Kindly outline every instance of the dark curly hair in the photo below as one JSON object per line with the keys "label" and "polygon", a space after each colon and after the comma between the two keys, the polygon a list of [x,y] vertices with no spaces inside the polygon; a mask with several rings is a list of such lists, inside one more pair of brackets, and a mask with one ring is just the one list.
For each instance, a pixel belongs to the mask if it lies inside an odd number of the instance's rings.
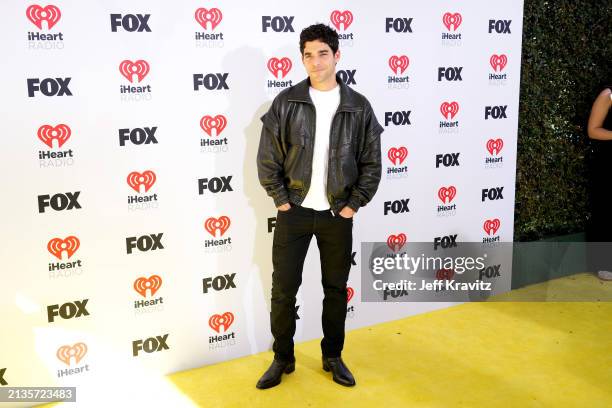
{"label": "dark curly hair", "polygon": [[317,40],[327,44],[335,55],[339,47],[339,40],[338,33],[332,28],[327,25],[321,24],[315,24],[302,29],[300,36],[300,51],[303,56],[305,43],[309,41],[313,41]]}

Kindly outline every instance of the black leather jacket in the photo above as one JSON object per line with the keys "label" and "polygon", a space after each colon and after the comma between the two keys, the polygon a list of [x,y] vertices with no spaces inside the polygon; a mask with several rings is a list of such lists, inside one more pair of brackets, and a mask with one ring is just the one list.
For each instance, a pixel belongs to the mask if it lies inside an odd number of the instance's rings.
{"label": "black leather jacket", "polygon": [[[315,107],[309,95],[310,82],[308,78],[285,90],[277,95],[267,113],[261,117],[263,124],[257,158],[257,168],[260,182],[277,207],[288,202],[302,204],[310,186],[316,121],[315,116]],[[356,211],[370,201],[377,190],[381,176],[381,160],[380,135],[384,129],[378,122],[370,105],[365,97],[344,84],[337,75],[336,79],[340,87],[340,102],[331,124],[328,164],[327,195],[331,210],[338,212],[346,205]]]}

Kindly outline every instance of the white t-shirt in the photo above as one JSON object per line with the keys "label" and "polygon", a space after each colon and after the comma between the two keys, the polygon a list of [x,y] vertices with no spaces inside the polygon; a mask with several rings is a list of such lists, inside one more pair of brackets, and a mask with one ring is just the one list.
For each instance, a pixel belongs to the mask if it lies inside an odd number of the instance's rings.
{"label": "white t-shirt", "polygon": [[310,96],[315,106],[316,114],[316,127],[312,167],[311,182],[308,192],[302,204],[303,207],[311,208],[319,211],[329,209],[330,205],[326,193],[328,166],[329,143],[332,119],[337,110],[340,100],[340,86],[336,84],[336,87],[328,91],[320,91],[310,87]]}

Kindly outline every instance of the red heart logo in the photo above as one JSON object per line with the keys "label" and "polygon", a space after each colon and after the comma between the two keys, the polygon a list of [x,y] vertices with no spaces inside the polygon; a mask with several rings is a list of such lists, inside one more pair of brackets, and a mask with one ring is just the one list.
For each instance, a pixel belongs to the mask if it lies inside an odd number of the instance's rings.
{"label": "red heart logo", "polygon": [[218,333],[220,332],[220,327],[223,326],[223,331],[226,332],[232,324],[234,320],[234,315],[230,312],[226,312],[221,315],[217,314],[213,315],[209,318],[209,326],[213,329]]}
{"label": "red heart logo", "polygon": [[453,101],[454,102],[443,102],[440,107],[440,111],[445,119],[449,119],[449,115],[450,115],[450,119],[453,119],[458,112],[459,110],[459,105],[457,102]]}
{"label": "red heart logo", "polygon": [[209,115],[206,115],[201,118],[200,125],[203,130],[210,136],[212,136],[211,130],[214,129],[216,130],[216,136],[219,136],[225,128],[227,124],[227,120],[225,116],[221,115],[217,115],[213,117]]}
{"label": "red heart logo", "polygon": [[406,242],[407,239],[405,233],[401,233],[397,235],[390,235],[387,240],[387,244],[391,250],[395,252],[399,251],[403,247]]}
{"label": "red heart logo", "polygon": [[452,14],[448,12],[446,12],[443,16],[442,21],[443,19],[443,23],[450,32],[451,30],[451,26],[453,26],[453,31],[456,31],[459,26],[460,26],[462,21],[462,17],[461,14],[457,13]]}
{"label": "red heart logo", "polygon": [[198,8],[195,12],[195,19],[202,27],[205,31],[207,28],[206,26],[208,22],[210,22],[211,30],[214,30],[216,26],[220,23],[223,17],[220,9],[216,8],[207,9],[205,8]]}
{"label": "red heart logo", "polygon": [[496,233],[500,226],[500,220],[496,218],[497,219],[487,220],[485,221],[483,226],[484,230],[487,234],[488,235],[492,235]]}
{"label": "red heart logo", "polygon": [[133,75],[136,75],[138,79],[137,82],[141,82],[146,76],[149,72],[150,68],[149,63],[143,60],[138,60],[134,62],[129,60],[125,60],[120,63],[119,70],[121,73],[128,81],[133,82]]}
{"label": "red heart logo", "polygon": [[40,29],[42,30],[42,21],[46,21],[49,30],[60,20],[61,16],[61,12],[59,8],[53,5],[48,5],[44,8],[38,5],[30,5],[26,10],[26,15],[28,19]]}
{"label": "red heart logo", "polygon": [[353,298],[354,294],[354,289],[351,287],[347,287],[347,304]]}
{"label": "red heart logo", "polygon": [[500,72],[504,69],[506,65],[508,60],[506,55],[504,54],[499,55],[493,54],[490,58],[490,64],[494,70],[495,71],[500,71]]}
{"label": "red heart logo", "polygon": [[226,216],[222,216],[218,218],[211,217],[206,220],[204,224],[205,229],[215,238],[217,229],[221,234],[218,236],[223,236],[231,224],[230,218]]}
{"label": "red heart logo", "polygon": [[[409,64],[409,58],[405,55],[398,56],[394,55],[389,58],[388,62],[389,66],[395,75],[396,74],[403,74],[404,71],[408,68]],[[397,72],[398,68],[401,69],[399,73]]]}
{"label": "red heart logo", "polygon": [[156,180],[156,176],[154,172],[150,170],[145,170],[142,174],[137,172],[131,172],[127,177],[127,181],[128,185],[134,189],[138,193],[140,193],[140,186],[145,186],[145,192],[148,192],[151,187],[152,187]]}
{"label": "red heart logo", "polygon": [[48,125],[44,125],[39,128],[37,134],[38,138],[44,143],[51,148],[53,148],[53,140],[58,140],[58,148],[61,148],[64,143],[70,138],[71,134],[71,130],[69,126],[64,124],[60,124],[54,127]]}
{"label": "red heart logo", "polygon": [[490,154],[493,155],[498,155],[502,149],[504,144],[502,139],[497,138],[499,139],[489,139],[487,142],[486,147]]}
{"label": "red heart logo", "polygon": [[341,32],[341,24],[343,24],[344,28],[343,30],[347,30],[353,21],[353,15],[350,11],[346,10],[341,12],[339,10],[335,10],[331,13],[330,20],[337,30]]}
{"label": "red heart logo", "polygon": [[69,259],[77,251],[80,246],[80,242],[78,238],[74,236],[69,236],[64,239],[56,238],[51,239],[47,244],[47,248],[49,252],[61,261],[62,259],[62,252],[65,250]]}
{"label": "red heart logo", "polygon": [[286,57],[280,59],[273,57],[268,60],[267,67],[270,72],[277,78],[284,78],[292,68],[292,63],[290,59]]}
{"label": "red heart logo", "polygon": [[388,157],[393,164],[396,165],[401,165],[404,161],[408,155],[408,151],[406,147],[403,146],[398,148],[393,147],[388,150]]}
{"label": "red heart logo", "polygon": [[438,192],[438,196],[443,203],[449,203],[452,201],[456,194],[456,187],[452,186],[447,187],[449,188],[445,187],[440,188]]}

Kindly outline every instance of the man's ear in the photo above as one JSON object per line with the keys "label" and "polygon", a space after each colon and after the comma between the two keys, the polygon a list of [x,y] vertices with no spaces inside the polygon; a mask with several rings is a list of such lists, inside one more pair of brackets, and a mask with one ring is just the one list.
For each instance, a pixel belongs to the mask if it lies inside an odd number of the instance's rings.
{"label": "man's ear", "polygon": [[334,57],[336,63],[338,63],[340,59],[341,56],[340,49],[338,49],[335,54]]}

